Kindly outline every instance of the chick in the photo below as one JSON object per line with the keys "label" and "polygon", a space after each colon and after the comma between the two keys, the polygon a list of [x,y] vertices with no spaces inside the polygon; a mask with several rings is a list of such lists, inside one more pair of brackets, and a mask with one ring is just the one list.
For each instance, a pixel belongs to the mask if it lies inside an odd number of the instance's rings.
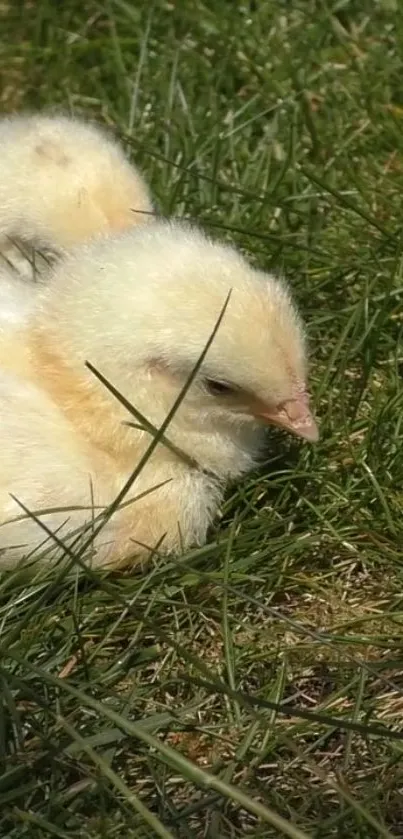
{"label": "chick", "polygon": [[[157,222],[114,237],[106,236],[75,249],[57,267],[50,283],[41,292],[40,302],[26,331],[5,335],[0,342],[0,537],[6,565],[39,546],[47,537],[35,520],[7,521],[22,513],[11,492],[62,539],[114,500],[151,442],[150,432],[128,425],[129,413],[84,364],[87,360],[155,426],[159,428],[203,351],[230,290],[231,294],[220,327],[195,378],[166,432],[170,442],[192,458],[192,464],[160,442],[138,477],[127,498],[136,500],[118,510],[94,540],[93,564],[100,566],[142,561],[156,545],[162,554],[204,542],[227,480],[234,480],[255,466],[262,448],[262,425],[274,424],[311,441],[319,435],[308,404],[305,344],[302,324],[285,285],[273,276],[254,269],[231,247],[213,243],[202,233],[183,225]],[[60,512],[39,513],[52,507]]]}
{"label": "chick", "polygon": [[46,267],[46,259],[32,266],[32,256],[26,253],[27,242],[42,251],[57,252],[107,230],[119,230],[147,221],[152,210],[152,203],[147,185],[135,167],[130,165],[119,145],[98,127],[70,117],[36,114],[6,118],[0,121],[0,249],[3,259],[2,268],[10,267],[23,277],[30,279],[35,272]]}

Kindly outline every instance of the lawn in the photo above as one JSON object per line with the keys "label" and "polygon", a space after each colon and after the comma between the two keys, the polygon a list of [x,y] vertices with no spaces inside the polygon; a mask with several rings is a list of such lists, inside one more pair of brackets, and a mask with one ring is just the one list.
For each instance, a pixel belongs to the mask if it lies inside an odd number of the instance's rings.
{"label": "lawn", "polygon": [[115,130],[149,179],[161,214],[195,219],[214,236],[236,243],[258,266],[287,275],[306,320],[310,346],[312,393],[321,428],[321,443],[311,447],[272,431],[263,468],[231,490],[206,547],[164,561],[156,559],[145,573],[97,575],[79,568],[36,571],[32,579],[11,571],[0,576],[0,836],[9,839],[231,838],[360,839],[403,837],[403,390],[403,280],[403,10],[397,0],[261,0],[239,3],[234,0],[111,0],[107,2],[37,0],[1,4],[0,98],[3,113],[23,108],[54,107],[93,117]]}

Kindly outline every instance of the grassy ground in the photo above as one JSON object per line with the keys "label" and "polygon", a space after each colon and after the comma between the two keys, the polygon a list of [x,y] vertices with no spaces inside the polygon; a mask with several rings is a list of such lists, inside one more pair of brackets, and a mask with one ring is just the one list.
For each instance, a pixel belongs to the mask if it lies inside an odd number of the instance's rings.
{"label": "grassy ground", "polygon": [[288,274],[308,323],[312,357],[312,385],[323,436],[318,447],[308,448],[272,432],[265,469],[232,491],[207,547],[154,567],[145,575],[40,574],[29,583],[16,573],[0,577],[2,713],[0,719],[0,836],[14,839],[147,837],[228,839],[232,837],[348,838],[403,837],[403,660],[402,545],[403,531],[402,376],[403,10],[397,0],[319,0],[242,2],[225,0],[70,2],[1,3],[2,44],[0,62],[2,110],[54,105],[98,118],[116,129],[148,175],[162,213],[193,216],[215,234],[237,243],[261,266]]}

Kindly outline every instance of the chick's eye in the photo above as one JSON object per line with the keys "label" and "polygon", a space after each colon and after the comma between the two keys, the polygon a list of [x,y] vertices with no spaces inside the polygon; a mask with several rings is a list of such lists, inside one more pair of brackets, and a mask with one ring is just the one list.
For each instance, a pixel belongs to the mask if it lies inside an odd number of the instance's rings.
{"label": "chick's eye", "polygon": [[210,379],[205,379],[204,384],[207,391],[213,396],[227,396],[232,395],[236,392],[237,388],[233,385],[223,381]]}

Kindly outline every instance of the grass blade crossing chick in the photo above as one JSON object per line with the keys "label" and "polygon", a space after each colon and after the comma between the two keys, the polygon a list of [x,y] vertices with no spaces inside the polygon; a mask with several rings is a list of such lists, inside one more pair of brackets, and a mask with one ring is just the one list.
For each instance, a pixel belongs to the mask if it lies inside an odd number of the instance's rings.
{"label": "grass blade crossing chick", "polygon": [[[203,350],[230,288],[231,296],[222,323],[199,372],[168,429],[168,439],[194,458],[201,468],[192,468],[160,443],[131,490],[132,497],[159,485],[158,489],[116,513],[96,539],[94,564],[118,564],[127,556],[138,562],[162,539],[161,550],[166,552],[204,541],[226,482],[252,469],[260,454],[263,423],[276,424],[305,439],[317,440],[317,427],[309,409],[304,334],[299,316],[283,282],[253,268],[232,248],[212,242],[201,233],[184,225],[157,222],[117,236],[104,237],[75,249],[57,266],[51,281],[43,291],[28,330],[4,337],[0,347],[0,521],[4,522],[22,512],[8,493],[12,492],[32,511],[83,504],[88,510],[48,514],[42,517],[52,529],[61,528],[60,535],[92,518],[90,506],[110,504],[132,471],[151,440],[148,432],[127,426],[128,412],[84,365],[88,360],[158,428],[161,424]],[[0,525],[0,547],[5,548],[4,563],[9,563],[43,541],[44,535],[37,523],[29,520]]]}

